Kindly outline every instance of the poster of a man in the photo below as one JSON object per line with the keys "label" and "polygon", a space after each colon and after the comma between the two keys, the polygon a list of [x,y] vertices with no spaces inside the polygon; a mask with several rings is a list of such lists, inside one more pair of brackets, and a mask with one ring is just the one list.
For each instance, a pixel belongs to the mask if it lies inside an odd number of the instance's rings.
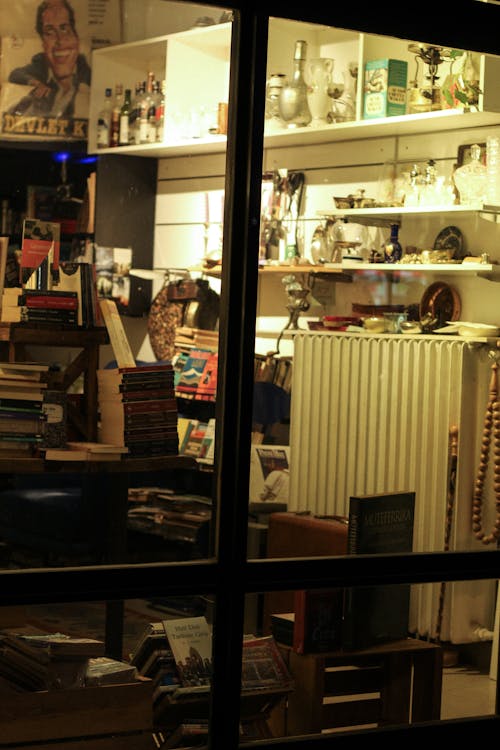
{"label": "poster of a man", "polygon": [[85,139],[87,135],[91,75],[89,27],[87,3],[82,0],[21,0],[27,12],[26,20],[17,33],[2,38],[1,85],[0,103],[3,135],[64,139],[68,138]]}
{"label": "poster of a man", "polygon": [[30,93],[14,106],[11,111],[17,114],[39,114],[58,117],[73,116],[75,108],[75,98],[82,85],[90,87],[91,71],[86,56],[79,51],[79,38],[76,26],[75,12],[68,0],[43,0],[37,8],[36,19],[36,30],[42,42],[43,51],[36,53],[28,64],[11,70],[8,82],[30,86]]}

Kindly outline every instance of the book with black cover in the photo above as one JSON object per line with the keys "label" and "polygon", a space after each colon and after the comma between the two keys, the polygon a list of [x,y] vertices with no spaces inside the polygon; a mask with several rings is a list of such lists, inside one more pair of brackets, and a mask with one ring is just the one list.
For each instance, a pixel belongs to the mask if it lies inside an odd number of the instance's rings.
{"label": "book with black cover", "polygon": [[330,589],[306,590],[295,590],[294,595],[294,623],[292,648],[298,653],[317,653],[338,650],[341,646],[342,638],[343,602],[344,591],[341,587]]}
{"label": "book with black cover", "polygon": [[[355,496],[350,497],[348,535],[348,554],[412,553],[415,503],[415,492],[404,491],[395,493]],[[391,585],[350,588],[346,590],[342,642],[345,648],[365,648],[385,642],[408,637],[410,584]]]}

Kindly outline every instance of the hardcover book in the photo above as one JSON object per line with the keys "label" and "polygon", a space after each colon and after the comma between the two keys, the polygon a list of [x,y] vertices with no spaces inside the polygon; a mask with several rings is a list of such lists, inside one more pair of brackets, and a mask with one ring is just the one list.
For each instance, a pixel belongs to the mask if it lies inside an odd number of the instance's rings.
{"label": "hardcover book", "polygon": [[[415,492],[407,491],[387,494],[356,496],[350,497],[348,533],[348,554],[407,553],[412,553],[415,503]],[[346,592],[342,643],[345,648],[365,648],[384,642],[408,637],[408,629],[410,594],[410,584],[348,588]]]}
{"label": "hardcover book", "polygon": [[340,649],[342,642],[343,602],[344,592],[342,588],[319,590],[297,590],[294,594],[294,607],[293,650],[299,653],[318,653]]}

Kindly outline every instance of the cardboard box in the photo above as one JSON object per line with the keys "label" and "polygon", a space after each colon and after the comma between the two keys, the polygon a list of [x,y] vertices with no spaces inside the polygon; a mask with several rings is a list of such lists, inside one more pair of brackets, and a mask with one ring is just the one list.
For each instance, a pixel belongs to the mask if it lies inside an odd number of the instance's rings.
{"label": "cardboard box", "polygon": [[408,65],[406,61],[390,59],[379,59],[366,62],[365,68],[364,103],[363,118],[370,119],[401,115],[406,114],[406,100],[408,69]]}
{"label": "cardboard box", "polygon": [[1,734],[0,743],[52,741],[77,737],[88,738],[130,732],[141,733],[152,730],[152,681],[143,677],[132,683],[74,689],[4,694],[0,703],[0,718]]}

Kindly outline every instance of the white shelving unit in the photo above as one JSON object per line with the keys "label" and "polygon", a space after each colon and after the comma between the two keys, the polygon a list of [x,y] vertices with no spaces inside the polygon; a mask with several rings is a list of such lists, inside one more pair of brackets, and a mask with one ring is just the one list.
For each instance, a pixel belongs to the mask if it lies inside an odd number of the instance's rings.
{"label": "white shelving unit", "polygon": [[[115,153],[146,156],[154,158],[192,154],[221,153],[226,149],[226,136],[201,133],[200,137],[190,137],[189,120],[203,109],[208,113],[228,99],[231,22],[186,31],[142,41],[101,48],[93,51],[92,58],[93,77],[90,102],[88,150],[96,154],[96,119],[102,104],[105,88],[120,82],[133,91],[138,80],[144,80],[148,70],[154,70],[157,79],[166,81],[166,131],[163,141],[158,143],[98,150],[99,153]],[[441,132],[485,126],[500,125],[500,89],[487,83],[500,78],[500,58],[478,54],[482,93],[478,112],[465,112],[461,108],[370,120],[362,120],[364,66],[366,61],[378,57],[392,57],[408,61],[410,80],[414,64],[414,55],[408,49],[409,40],[367,35],[345,30],[271,18],[269,37],[268,72],[291,75],[294,43],[298,38],[308,41],[308,60],[318,56],[334,58],[334,77],[338,78],[349,62],[355,61],[358,66],[356,116],[354,121],[336,123],[317,128],[308,127],[265,132],[264,145],[269,148],[320,144],[359,139]],[[444,62],[440,67],[442,81],[448,70]]]}
{"label": "white shelving unit", "polygon": [[470,262],[462,263],[438,263],[434,264],[406,263],[376,263],[360,262],[352,260],[342,260],[341,267],[343,271],[356,272],[373,272],[382,271],[388,273],[409,272],[420,273],[448,274],[489,276],[495,273],[500,274],[500,266],[495,265],[488,263],[474,263]]}
{"label": "white shelving unit", "polygon": [[[219,135],[209,135],[204,129],[220,102],[228,102],[231,23],[208,26],[142,41],[101,48],[92,52],[92,83],[90,100],[88,149],[90,153],[115,153],[156,157],[164,155],[178,155],[224,151],[227,137]],[[136,83],[146,79],[148,71],[154,71],[156,80],[166,80],[165,131],[163,140],[158,143],[102,149],[96,149],[97,116],[102,106],[105,88],[120,83],[134,92]],[[189,134],[190,127],[196,128],[198,137],[180,138],[181,133]]]}

